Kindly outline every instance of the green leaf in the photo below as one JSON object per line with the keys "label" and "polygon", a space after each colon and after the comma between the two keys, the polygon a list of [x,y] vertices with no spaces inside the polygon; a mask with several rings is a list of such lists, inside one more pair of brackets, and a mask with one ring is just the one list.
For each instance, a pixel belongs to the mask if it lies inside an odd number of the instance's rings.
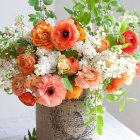
{"label": "green leaf", "polygon": [[24,140],[27,140],[26,136],[24,136]]}
{"label": "green leaf", "polygon": [[39,5],[39,0],[28,0],[28,2],[31,6],[35,6]]}
{"label": "green leaf", "polygon": [[135,98],[126,98],[126,102],[130,102],[131,103],[139,101]]}
{"label": "green leaf", "polygon": [[84,7],[85,6],[80,3],[77,3],[73,8],[74,11],[77,12],[81,12],[83,9]]}
{"label": "green leaf", "polygon": [[73,13],[73,11],[65,7],[64,6],[65,11],[67,11],[71,16]]}
{"label": "green leaf", "polygon": [[119,110],[121,112],[124,110],[126,103],[125,99],[120,105]]}
{"label": "green leaf", "polygon": [[98,126],[104,126],[104,122],[103,117],[102,115],[98,115],[96,118],[97,127]]}
{"label": "green leaf", "polygon": [[112,46],[113,46],[117,44],[117,37],[113,35],[110,35],[106,36],[106,38],[109,42],[111,47]]}
{"label": "green leaf", "polygon": [[103,2],[109,2],[111,0],[103,0]]}
{"label": "green leaf", "polygon": [[111,4],[113,6],[118,6],[118,1],[112,1]]}
{"label": "green leaf", "polygon": [[64,77],[63,79],[62,77],[62,82],[65,88],[72,93],[73,93],[73,88],[68,78],[69,77]]}
{"label": "green leaf", "polygon": [[78,52],[76,50],[68,49],[70,50],[63,51],[62,54],[63,54],[68,58],[69,57],[73,57],[78,58]]}
{"label": "green leaf", "polygon": [[95,113],[95,108],[92,108],[88,114],[89,115],[91,115]]}
{"label": "green leaf", "polygon": [[85,25],[89,24],[91,17],[91,13],[85,12],[84,13],[81,18],[82,19],[80,19],[83,24]]}
{"label": "green leaf", "polygon": [[94,123],[95,118],[96,117],[93,117],[91,118],[84,123],[84,127],[90,125],[93,121]]}
{"label": "green leaf", "polygon": [[121,34],[125,32],[126,31],[128,27],[126,23],[124,22],[123,22],[120,30]]}
{"label": "green leaf", "polygon": [[97,113],[101,115],[102,115],[104,111],[103,112],[103,108],[102,105],[98,105],[96,108]]}
{"label": "green leaf", "polygon": [[106,98],[110,103],[113,103],[115,98],[114,95],[115,94],[108,94],[107,93]]}
{"label": "green leaf", "polygon": [[124,13],[125,12],[124,8],[120,7],[118,8],[117,8],[116,12],[120,13]]}
{"label": "green leaf", "polygon": [[29,130],[28,129],[28,134],[30,140],[32,137],[32,136]]}
{"label": "green leaf", "polygon": [[95,7],[95,0],[87,0],[88,4],[88,7],[90,11],[93,11]]}
{"label": "green leaf", "polygon": [[47,5],[51,5],[53,2],[53,0],[43,0],[44,4]]}
{"label": "green leaf", "polygon": [[40,20],[41,19],[36,19],[33,21],[33,25],[36,25]]}
{"label": "green leaf", "polygon": [[102,135],[103,131],[101,126],[96,126],[96,131],[98,135]]}
{"label": "green leaf", "polygon": [[119,38],[121,44],[124,44],[125,42],[125,37],[122,35],[120,35]]}

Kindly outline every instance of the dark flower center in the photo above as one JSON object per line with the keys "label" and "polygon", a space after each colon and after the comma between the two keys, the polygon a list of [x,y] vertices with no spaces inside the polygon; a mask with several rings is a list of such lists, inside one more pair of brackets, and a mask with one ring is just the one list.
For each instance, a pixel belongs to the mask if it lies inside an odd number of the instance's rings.
{"label": "dark flower center", "polygon": [[68,38],[70,33],[68,32],[70,31],[65,30],[62,32],[62,35],[64,38]]}
{"label": "dark flower center", "polygon": [[53,95],[55,90],[54,89],[53,87],[49,87],[47,90],[47,94],[49,95]]}

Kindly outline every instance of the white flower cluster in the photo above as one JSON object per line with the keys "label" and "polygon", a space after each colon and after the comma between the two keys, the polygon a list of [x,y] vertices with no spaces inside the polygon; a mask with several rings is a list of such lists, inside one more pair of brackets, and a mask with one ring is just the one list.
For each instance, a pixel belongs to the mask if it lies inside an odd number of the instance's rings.
{"label": "white flower cluster", "polygon": [[123,17],[122,15],[120,18],[121,23],[122,21],[127,23],[128,24],[132,24],[137,25],[140,21],[138,17],[136,15],[128,13],[125,13]]}
{"label": "white flower cluster", "polygon": [[14,59],[10,60],[12,59],[8,60],[0,59],[0,88],[1,90],[6,92],[8,93],[12,93],[12,89],[11,82],[12,84],[11,80],[14,76],[15,75],[19,73],[17,66],[16,60]]}
{"label": "white flower cluster", "polygon": [[121,75],[121,74],[126,73],[129,75],[134,74],[135,74],[136,65],[136,61],[134,59],[121,57],[122,58],[117,59],[113,61],[112,60],[110,66],[107,65],[106,61],[103,61],[101,60],[96,63],[95,63],[94,67],[95,65],[96,70],[101,72],[103,75],[103,77],[104,79],[109,78],[114,78],[119,77],[120,79]]}
{"label": "white flower cluster", "polygon": [[[103,77],[103,79],[110,78],[122,77],[121,76],[121,74],[126,73],[129,75],[134,74],[135,74],[136,66],[137,61],[132,57],[125,56],[127,57],[121,56],[122,51],[119,51],[119,53],[115,52],[113,52],[110,50],[106,50],[100,53],[97,53],[95,47],[94,43],[94,39],[89,38],[87,37],[85,41],[86,42],[78,42],[75,47],[74,49],[79,52],[79,55],[83,57],[82,58],[79,63],[80,67],[81,70],[83,66],[90,66],[94,68],[101,73],[102,73]],[[100,40],[101,38],[97,39]]]}
{"label": "white flower cluster", "polygon": [[57,65],[57,61],[58,57],[62,54],[60,52],[56,51],[52,51],[52,52],[39,48],[38,47],[36,54],[38,57],[38,64],[35,65],[35,71],[34,71],[36,75],[43,75],[51,73],[54,73],[56,71]]}

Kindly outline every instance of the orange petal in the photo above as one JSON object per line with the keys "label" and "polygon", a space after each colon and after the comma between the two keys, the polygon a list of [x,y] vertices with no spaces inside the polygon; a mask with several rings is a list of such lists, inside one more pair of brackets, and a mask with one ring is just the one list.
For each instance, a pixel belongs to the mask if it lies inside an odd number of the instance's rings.
{"label": "orange petal", "polygon": [[34,106],[36,102],[36,97],[31,94],[32,93],[26,92],[28,93],[23,93],[22,95],[18,97],[20,101],[24,104],[28,106]]}
{"label": "orange petal", "polygon": [[67,91],[66,95],[66,99],[72,100],[73,99],[78,99],[81,95],[83,90],[77,86],[74,86],[73,89],[73,93],[72,93],[68,91]]}

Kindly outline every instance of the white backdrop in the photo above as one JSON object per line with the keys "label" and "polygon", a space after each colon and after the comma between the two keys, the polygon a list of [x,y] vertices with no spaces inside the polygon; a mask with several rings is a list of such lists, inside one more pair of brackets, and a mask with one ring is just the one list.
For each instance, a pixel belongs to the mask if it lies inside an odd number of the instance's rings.
{"label": "white backdrop", "polygon": [[[111,105],[107,103],[105,103],[105,105],[112,114],[122,122],[134,131],[140,135],[140,113],[139,109],[140,105],[140,89],[139,87],[140,79],[136,79],[132,87],[129,87],[128,96],[131,97],[137,97],[139,100],[139,102],[134,104],[128,105],[127,104],[126,110],[122,113],[120,114],[118,111],[118,105]],[[0,5],[0,30],[2,30],[4,26],[14,24],[14,19],[16,15],[21,14],[25,15],[27,18],[28,12],[29,14],[32,10],[32,9],[27,3],[28,0],[0,0],[1,4]],[[0,119],[15,117],[20,117],[34,115],[34,108],[32,108],[26,107],[19,102],[16,96],[9,96],[2,93],[0,93]],[[67,16],[68,15],[64,13],[63,6],[71,7],[73,5],[72,4],[71,0],[56,0],[55,9],[59,20]],[[135,9],[140,11],[140,0],[123,0],[123,4],[124,3],[126,8],[130,10],[131,8],[131,10],[135,8]],[[26,17],[26,23],[28,23]]]}

